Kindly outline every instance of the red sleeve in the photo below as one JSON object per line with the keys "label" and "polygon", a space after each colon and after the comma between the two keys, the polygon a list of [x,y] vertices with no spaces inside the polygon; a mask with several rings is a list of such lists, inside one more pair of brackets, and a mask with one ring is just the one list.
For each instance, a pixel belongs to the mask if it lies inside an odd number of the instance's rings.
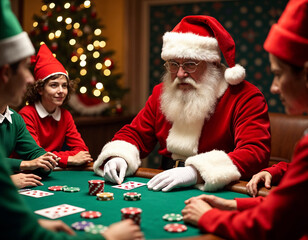
{"label": "red sleeve", "polygon": [[279,163],[272,166],[268,168],[263,169],[262,171],[268,171],[272,176],[272,183],[276,185],[277,184],[279,183],[287,170],[289,166],[289,163],[285,162],[279,162]]}
{"label": "red sleeve", "polygon": [[23,118],[27,128],[33,138],[40,147],[42,147],[39,140],[39,136],[38,136],[36,127],[37,127],[35,116],[35,114],[37,114],[35,109],[34,106],[26,106],[20,110],[19,113],[22,117]]}
{"label": "red sleeve", "polygon": [[235,198],[235,199],[237,203],[237,207],[238,211],[241,211],[254,207],[259,204],[264,200],[264,197],[260,196],[259,197],[253,198]]}
{"label": "red sleeve", "polygon": [[213,209],[205,213],[200,219],[198,224],[201,229],[207,232],[213,233],[222,237],[230,239],[248,239],[252,240],[267,239],[299,239],[304,236],[308,238],[308,222],[307,218],[308,208],[308,196],[307,192],[308,186],[308,137],[305,137],[298,145],[294,155],[293,160],[279,186],[270,193],[267,198],[255,207],[250,208],[244,211],[222,211],[217,209]]}
{"label": "red sleeve", "polygon": [[64,115],[60,117],[65,119],[66,128],[65,139],[65,143],[68,148],[68,150],[62,151],[51,151],[62,159],[59,162],[59,166],[62,167],[66,167],[67,165],[68,158],[69,156],[73,156],[80,152],[81,151],[89,151],[88,147],[86,145],[77,129],[72,116],[67,110],[62,109],[62,114]]}

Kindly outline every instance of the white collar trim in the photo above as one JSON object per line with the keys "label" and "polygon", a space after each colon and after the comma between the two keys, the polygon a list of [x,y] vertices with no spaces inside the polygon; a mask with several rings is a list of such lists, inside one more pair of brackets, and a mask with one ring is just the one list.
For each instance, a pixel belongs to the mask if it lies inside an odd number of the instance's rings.
{"label": "white collar trim", "polygon": [[43,106],[40,101],[35,103],[35,108],[38,113],[38,116],[39,114],[40,118],[44,118],[50,116],[52,116],[56,121],[60,121],[61,117],[61,111],[59,107],[57,107],[55,111],[51,114],[49,114]]}
{"label": "white collar trim", "polygon": [[9,109],[8,105],[7,108],[3,116],[0,112],[0,123],[4,123],[3,122],[6,118],[12,125],[12,119],[11,115],[14,113]]}

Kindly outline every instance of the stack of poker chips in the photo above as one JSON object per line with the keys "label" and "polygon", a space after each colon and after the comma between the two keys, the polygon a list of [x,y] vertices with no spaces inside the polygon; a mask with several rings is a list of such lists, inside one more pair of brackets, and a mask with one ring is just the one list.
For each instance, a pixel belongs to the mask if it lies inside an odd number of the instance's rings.
{"label": "stack of poker chips", "polygon": [[128,192],[123,194],[124,200],[129,201],[134,201],[141,200],[141,194],[136,192]]}
{"label": "stack of poker chips", "polygon": [[106,183],[102,180],[90,180],[88,181],[89,185],[89,195],[95,196],[98,194],[96,193],[104,192],[104,183]]}
{"label": "stack of poker chips", "polygon": [[101,192],[96,194],[97,198],[97,200],[104,201],[109,201],[114,199],[114,194],[110,192]]}
{"label": "stack of poker chips", "polygon": [[123,220],[127,219],[131,219],[136,223],[134,224],[140,225],[141,221],[141,216],[142,210],[139,208],[131,207],[127,207],[129,208],[123,208],[121,209],[122,217],[121,219]]}

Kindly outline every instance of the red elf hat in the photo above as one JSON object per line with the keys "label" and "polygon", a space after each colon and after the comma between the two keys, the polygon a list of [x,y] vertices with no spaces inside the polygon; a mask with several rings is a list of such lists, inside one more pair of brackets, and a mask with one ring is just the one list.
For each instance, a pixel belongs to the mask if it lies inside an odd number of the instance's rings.
{"label": "red elf hat", "polygon": [[290,0],[286,7],[277,24],[274,24],[271,29],[264,44],[264,47],[266,51],[292,64],[300,67],[304,66],[304,64],[308,59],[308,0]]}
{"label": "red elf hat", "polygon": [[172,31],[164,34],[163,39],[163,44],[161,56],[165,61],[176,58],[192,59],[211,62],[220,62],[222,53],[229,67],[225,72],[225,79],[229,84],[234,85],[238,84],[244,80],[245,76],[245,69],[241,66],[235,63],[235,44],[231,36],[215,18],[208,16],[197,15],[195,16],[187,16],[182,19]]}
{"label": "red elf hat", "polygon": [[66,76],[69,79],[68,75],[65,69],[61,63],[54,57],[52,53],[46,45],[47,44],[42,44],[36,56],[32,56],[31,61],[33,63],[35,63],[34,74],[35,80],[43,80],[43,81],[52,76],[57,74],[61,74]]}

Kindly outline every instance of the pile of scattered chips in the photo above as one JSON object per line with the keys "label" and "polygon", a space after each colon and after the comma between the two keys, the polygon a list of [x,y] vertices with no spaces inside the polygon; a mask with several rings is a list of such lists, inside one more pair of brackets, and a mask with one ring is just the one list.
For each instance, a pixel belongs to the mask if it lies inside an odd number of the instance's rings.
{"label": "pile of scattered chips", "polygon": [[81,215],[82,218],[92,219],[93,218],[97,218],[101,217],[102,214],[100,212],[96,211],[84,211],[86,212],[82,212]]}
{"label": "pile of scattered chips", "polygon": [[141,200],[141,194],[136,192],[128,192],[123,194],[124,200],[130,201],[134,201]]}
{"label": "pile of scattered chips", "polygon": [[101,192],[96,194],[97,198],[97,200],[104,201],[109,201],[114,199],[114,194],[110,192]]}
{"label": "pile of scattered chips", "polygon": [[72,187],[64,186],[62,189],[62,191],[67,192],[79,192],[80,190],[80,188],[78,187]]}
{"label": "pile of scattered chips", "polygon": [[101,234],[109,227],[103,226],[105,225],[97,224],[99,225],[94,225],[86,227],[85,227],[84,231],[89,233],[96,234]]}
{"label": "pile of scattered chips", "polygon": [[98,194],[96,193],[104,192],[104,185],[105,181],[103,180],[90,180],[88,181],[89,185],[89,195],[90,195],[94,196]]}
{"label": "pile of scattered chips", "polygon": [[85,221],[78,221],[80,222],[76,222],[71,225],[73,229],[81,231],[84,231],[86,227],[94,226],[94,223],[93,222]]}
{"label": "pile of scattered chips", "polygon": [[66,185],[64,186],[52,186],[48,187],[48,190],[53,191],[62,191],[63,187],[68,187]]}
{"label": "pile of scattered chips", "polygon": [[168,224],[164,226],[164,229],[169,232],[183,232],[187,230],[187,226],[186,226],[183,224],[174,223],[172,224]]}
{"label": "pile of scattered chips", "polygon": [[121,219],[123,220],[127,219],[131,219],[136,223],[134,224],[140,225],[141,221],[141,216],[142,210],[139,208],[131,207],[127,207],[129,208],[123,208],[121,209],[122,217]]}
{"label": "pile of scattered chips", "polygon": [[181,221],[183,218],[181,214],[169,213],[171,214],[165,214],[162,218],[167,221],[172,222],[174,222]]}

